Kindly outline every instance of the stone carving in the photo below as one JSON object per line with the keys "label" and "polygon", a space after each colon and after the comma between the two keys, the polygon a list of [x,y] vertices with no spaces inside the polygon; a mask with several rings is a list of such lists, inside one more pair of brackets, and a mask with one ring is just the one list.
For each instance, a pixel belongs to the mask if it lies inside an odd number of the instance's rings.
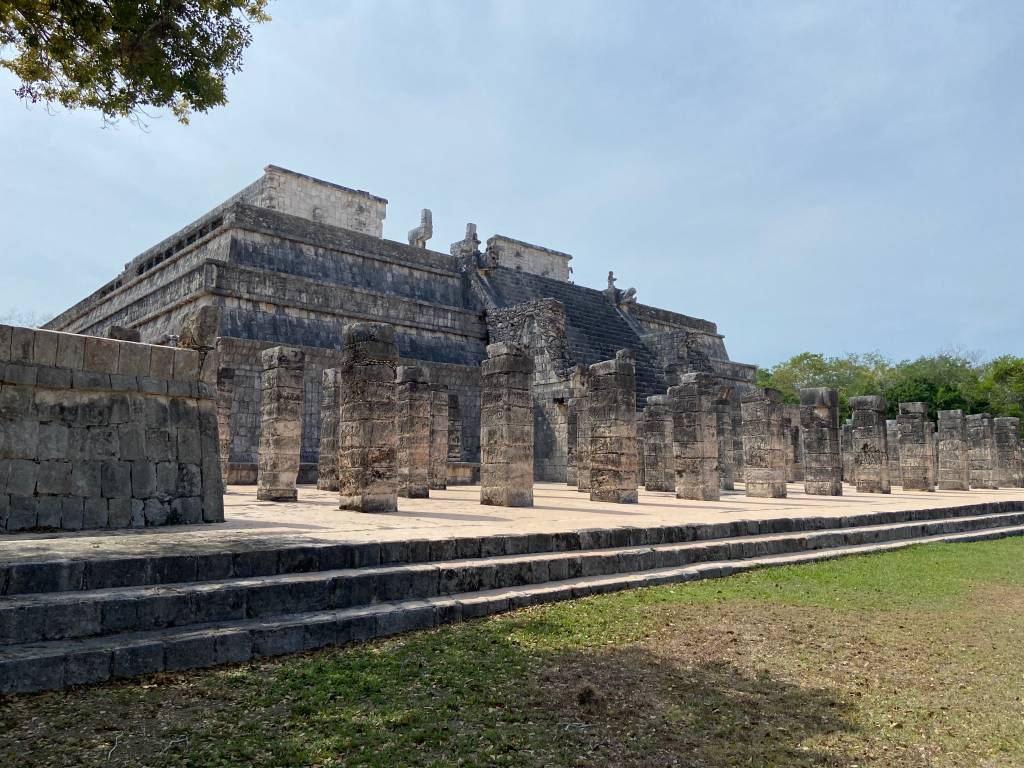
{"label": "stone carving", "polygon": [[742,409],[740,401],[734,400],[731,404],[733,447],[732,453],[734,465],[733,469],[734,481],[738,480],[743,481],[745,474],[745,465],[743,451],[743,440]]}
{"label": "stone carving", "polygon": [[425,498],[429,496],[429,488],[432,411],[434,392],[428,383],[427,373],[423,368],[412,366],[402,366],[397,369],[397,402],[398,450],[397,457],[398,495],[407,498]]}
{"label": "stone carving", "polygon": [[831,388],[806,388],[800,390],[800,413],[803,442],[803,461],[805,493],[811,495],[842,496],[843,465],[840,441],[838,402],[838,390]]}
{"label": "stone carving", "polygon": [[200,378],[210,383],[215,383],[219,360],[217,352],[217,337],[220,320],[220,309],[215,305],[203,305],[185,317],[182,323],[176,346],[196,350],[199,356]]}
{"label": "stone carving", "polygon": [[937,445],[939,460],[937,481],[939,490],[968,491],[970,486],[968,448],[965,416],[962,410],[939,410],[938,417]]}
{"label": "stone carving", "polygon": [[683,376],[680,384],[668,390],[672,410],[673,424],[673,449],[677,498],[713,501],[719,500],[721,482],[718,469],[718,451],[717,418],[714,404],[719,394],[719,389],[713,376],[703,373],[690,373]]}
{"label": "stone carving", "polygon": [[787,447],[787,482],[804,482],[803,457],[801,430],[800,405],[785,404],[784,409],[784,419],[788,419],[789,425],[787,433],[788,438]]}
{"label": "stone carving", "polygon": [[888,450],[885,420],[886,400],[879,396],[859,396],[851,398],[850,403],[853,410],[851,422],[852,432],[854,469],[857,491],[867,493],[891,493],[891,487],[888,462]]}
{"label": "stone carving", "polygon": [[448,391],[446,385],[431,385],[429,458],[428,479],[429,488],[433,490],[442,490],[447,488],[447,470],[449,417],[448,408]]}
{"label": "stone carving", "polygon": [[842,481],[851,484],[856,484],[855,471],[855,466],[853,458],[852,424],[850,420],[846,420],[840,427],[840,445],[841,475]]}
{"label": "stone carving", "polygon": [[577,416],[576,463],[576,483],[577,491],[589,493],[591,486],[590,458],[591,444],[590,419],[588,406],[589,382],[589,368],[581,365],[576,368],[572,375],[571,379]]}
{"label": "stone carving", "polygon": [[994,424],[993,418],[989,413],[969,414],[966,419],[968,443],[969,475],[971,488],[980,489],[994,489],[999,488],[996,477],[996,462]]}
{"label": "stone carving", "polygon": [[258,500],[281,502],[297,500],[297,478],[300,460],[300,446],[303,393],[304,354],[301,349],[279,346],[265,350],[261,355],[262,372],[261,379],[260,435],[258,460],[257,495]]}
{"label": "stone carving", "polygon": [[107,337],[116,340],[134,342],[141,342],[141,334],[137,329],[129,328],[119,325],[112,325],[107,330]]}
{"label": "stone carving", "polygon": [[216,410],[218,426],[218,446],[223,485],[227,487],[229,472],[231,437],[230,415],[234,393],[234,385],[235,371],[231,368],[220,368],[217,375],[216,392]]}
{"label": "stone carving", "polygon": [[520,346],[506,343],[498,343],[487,346],[488,359],[481,364],[481,504],[498,506],[525,507],[533,505],[533,412],[531,386],[533,370],[532,360]]}
{"label": "stone carving", "polygon": [[926,440],[927,450],[932,460],[928,467],[928,482],[933,488],[937,485],[938,473],[938,442],[936,432],[937,430],[935,422],[929,420],[926,424]]}
{"label": "stone carving", "polygon": [[653,395],[648,397],[642,424],[642,436],[644,444],[645,482],[647,491],[676,492],[675,464],[673,449],[673,422],[672,401],[668,395]]}
{"label": "stone carving", "polygon": [[636,403],[635,356],[631,350],[620,350],[614,359],[592,364],[589,369],[587,403],[590,444],[590,500],[622,503],[637,503],[636,430]]}
{"label": "stone carving", "polygon": [[744,477],[747,497],[760,497],[783,498],[787,495],[786,480],[786,455],[785,450],[786,438],[782,429],[782,396],[779,390],[754,388],[741,401],[743,429]]}
{"label": "stone carving", "polygon": [[1020,422],[1018,417],[998,417],[993,420],[996,475],[996,483],[1001,487],[1024,487],[1024,469],[1021,462],[1020,437]]}
{"label": "stone carving", "polygon": [[728,385],[720,384],[717,389],[717,394],[713,404],[716,420],[716,432],[718,444],[718,468],[721,490],[735,490],[735,478],[734,443],[732,413],[734,388]]}
{"label": "stone carving", "polygon": [[462,462],[462,419],[458,394],[448,391],[448,462]]}
{"label": "stone carving", "polygon": [[609,271],[607,281],[607,286],[606,293],[611,303],[616,306],[623,307],[627,307],[636,303],[636,289],[631,287],[625,291],[616,288],[615,284],[616,280],[613,271]]}
{"label": "stone carving", "polygon": [[928,438],[929,430],[927,418],[927,404],[922,402],[899,403],[899,414],[897,418],[897,430],[899,445],[901,482],[904,490],[934,491],[934,486],[931,481],[933,462],[933,453]]}
{"label": "stone carving", "polygon": [[338,448],[338,431],[340,420],[340,408],[339,397],[340,375],[338,369],[325,369],[322,374],[322,384],[320,410],[319,454],[317,473],[317,489],[335,492],[339,491],[337,470]]}
{"label": "stone carving", "polygon": [[397,465],[398,440],[396,418],[396,391],[395,376],[398,359],[398,351],[393,327],[389,324],[364,322],[346,325],[343,329],[339,395],[340,412],[338,470],[339,492],[339,508],[371,513],[396,511],[398,486]]}
{"label": "stone carving", "polygon": [[414,228],[408,232],[408,241],[410,246],[425,249],[427,242],[433,235],[431,210],[426,208],[421,210],[421,218],[420,225]]}
{"label": "stone carving", "polygon": [[481,255],[479,246],[481,242],[477,234],[477,225],[473,223],[467,223],[465,236],[463,240],[451,244],[450,249],[451,255],[464,261],[473,266],[477,266]]}
{"label": "stone carving", "polygon": [[889,454],[889,463],[890,479],[891,485],[902,485],[900,470],[899,445],[897,423],[897,419],[891,419],[886,421],[887,443]]}
{"label": "stone carving", "polygon": [[578,400],[574,397],[570,397],[567,402],[567,420],[566,424],[567,436],[566,471],[566,486],[577,486],[577,461],[578,439]]}
{"label": "stone carving", "polygon": [[638,425],[637,433],[636,446],[637,478],[638,487],[646,484],[646,477],[645,450],[644,441]]}

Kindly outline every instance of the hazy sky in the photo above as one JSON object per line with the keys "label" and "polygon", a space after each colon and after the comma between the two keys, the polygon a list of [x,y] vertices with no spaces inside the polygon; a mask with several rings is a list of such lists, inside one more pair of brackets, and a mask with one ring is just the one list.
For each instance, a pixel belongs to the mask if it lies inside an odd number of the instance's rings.
{"label": "hazy sky", "polygon": [[97,114],[27,109],[10,93],[14,79],[0,74],[0,128],[3,237],[0,311],[57,313],[112,278],[129,259],[252,181],[269,162],[380,195],[390,201],[384,236],[402,241],[423,206],[433,209],[436,251],[461,238],[467,221],[477,222],[482,240],[496,232],[573,253],[576,283],[603,288],[609,268],[644,302],[717,321],[733,359],[767,365],[806,349],[831,354],[869,350],[904,359],[954,346],[992,355],[1024,352],[1020,249],[1024,206],[1024,2],[630,2],[335,1],[271,2],[272,21],[257,29],[242,73],[229,81],[229,104],[184,126],[155,114],[146,133],[129,124],[105,130]]}

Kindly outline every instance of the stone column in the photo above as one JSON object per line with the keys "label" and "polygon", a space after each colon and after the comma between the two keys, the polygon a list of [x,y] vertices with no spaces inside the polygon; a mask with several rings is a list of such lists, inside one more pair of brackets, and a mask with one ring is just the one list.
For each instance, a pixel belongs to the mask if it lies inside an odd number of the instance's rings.
{"label": "stone column", "polygon": [[317,489],[338,492],[337,462],[338,458],[338,431],[340,416],[339,391],[339,373],[337,369],[325,369],[322,373],[321,384],[319,454],[317,470]]}
{"label": "stone column", "polygon": [[932,452],[928,442],[927,404],[922,402],[899,403],[899,413],[897,421],[900,461],[900,472],[903,490],[915,490],[934,491],[934,486],[930,483],[931,469],[933,463]]}
{"label": "stone column", "polygon": [[442,490],[446,488],[447,482],[448,428],[448,396],[447,385],[431,385],[431,408],[430,445],[428,481],[430,490]]}
{"label": "stone column", "polygon": [[733,457],[733,442],[732,405],[733,387],[722,384],[717,389],[716,397],[713,403],[716,423],[716,430],[718,446],[718,468],[720,490],[735,490],[735,469]]}
{"label": "stone column", "polygon": [[767,388],[753,390],[743,397],[741,405],[743,420],[743,451],[744,455],[746,496],[783,498],[787,495],[786,478],[785,436],[782,429],[782,396],[778,390]]}
{"label": "stone column", "polygon": [[721,481],[718,470],[718,453],[717,416],[714,403],[718,397],[718,387],[714,377],[706,373],[689,373],[682,376],[679,385],[669,388],[668,393],[671,403],[673,422],[673,445],[677,498],[713,501],[718,501]]}
{"label": "stone column", "polygon": [[533,359],[521,346],[505,343],[496,343],[487,346],[488,359],[481,364],[481,504],[516,507],[533,506],[533,407],[532,390]]}
{"label": "stone column", "polygon": [[891,419],[886,421],[887,444],[889,453],[889,463],[890,479],[891,485],[902,485],[900,470],[899,445],[897,423],[897,419]]}
{"label": "stone column", "polygon": [[234,380],[235,372],[233,368],[222,367],[217,370],[216,392],[217,396],[216,409],[218,425],[218,445],[223,485],[226,489],[230,476],[229,466],[230,460],[231,432],[230,420],[232,403],[234,396]]}
{"label": "stone column", "polygon": [[577,485],[577,456],[578,434],[578,402],[576,397],[570,397],[567,403],[567,478],[566,482],[567,486],[573,487]]}
{"label": "stone column", "polygon": [[1001,487],[1020,487],[1024,486],[1020,456],[1020,423],[1017,417],[998,417],[993,420],[994,428],[994,440],[996,467],[996,482]]}
{"label": "stone column", "polygon": [[670,397],[666,395],[652,395],[648,397],[643,424],[643,436],[645,456],[645,483],[647,491],[675,492],[676,488],[673,449],[673,417]]}
{"label": "stone column", "polygon": [[462,462],[462,421],[459,396],[449,390],[448,397],[448,462]]}
{"label": "stone column", "polygon": [[801,421],[799,405],[785,404],[784,409],[784,416],[789,422],[787,448],[787,482],[804,482],[803,453],[800,425]]}
{"label": "stone column", "polygon": [[995,464],[996,460],[995,449],[994,424],[992,416],[987,413],[967,415],[966,422],[968,441],[969,475],[971,488],[980,489],[995,489],[999,487],[996,478]]}
{"label": "stone column", "polygon": [[852,427],[852,421],[848,420],[840,426],[840,445],[841,475],[842,481],[851,484],[856,484],[855,472],[855,468],[853,460]]}
{"label": "stone column", "polygon": [[638,503],[636,456],[636,394],[634,354],[628,350],[620,350],[614,359],[590,365],[587,401],[590,442],[591,500],[621,503]]}
{"label": "stone column", "polygon": [[578,492],[590,493],[590,428],[588,408],[587,404],[589,372],[589,367],[580,364],[574,371],[571,378],[577,418],[576,437],[576,487]]}
{"label": "stone column", "polygon": [[926,422],[926,441],[928,450],[932,460],[928,468],[928,482],[933,489],[937,485],[938,473],[938,444],[936,432],[936,424],[930,420]]}
{"label": "stone column", "polygon": [[743,431],[741,401],[735,399],[730,406],[732,421],[732,429],[733,443],[732,447],[733,469],[734,483],[736,480],[743,481],[745,474],[745,467],[743,449]]}
{"label": "stone column", "polygon": [[879,396],[860,396],[851,398],[850,403],[853,410],[851,422],[853,448],[854,470],[857,491],[867,493],[891,493],[891,487],[888,462],[888,450],[885,418],[886,402],[884,398]]}
{"label": "stone column", "polygon": [[[644,486],[646,482],[645,447],[643,438],[640,432],[639,425],[637,429],[636,446],[637,478],[638,486]],[[638,412],[636,416],[637,420],[642,420],[642,412]]]}
{"label": "stone column", "polygon": [[366,322],[346,325],[343,330],[339,394],[340,411],[338,468],[339,508],[370,513],[397,511],[397,468],[398,438],[396,416],[396,390],[395,377],[398,360],[398,352],[393,328],[390,324]]}
{"label": "stone column", "polygon": [[939,463],[937,480],[939,490],[948,490],[967,491],[970,487],[967,437],[965,416],[962,410],[940,410],[938,414],[938,429],[937,436]]}
{"label": "stone column", "polygon": [[842,496],[843,465],[840,441],[838,400],[838,390],[831,388],[806,388],[800,390],[800,413],[803,442],[804,483],[806,495]]}
{"label": "stone column", "polygon": [[294,501],[298,498],[296,484],[299,467],[303,392],[304,352],[296,348],[277,346],[261,352],[262,372],[261,376],[260,435],[258,454],[257,499],[267,501]]}
{"label": "stone column", "polygon": [[426,372],[423,368],[412,366],[400,366],[396,373],[396,398],[398,441],[397,463],[398,495],[407,498],[428,498],[431,430],[431,407],[433,395]]}

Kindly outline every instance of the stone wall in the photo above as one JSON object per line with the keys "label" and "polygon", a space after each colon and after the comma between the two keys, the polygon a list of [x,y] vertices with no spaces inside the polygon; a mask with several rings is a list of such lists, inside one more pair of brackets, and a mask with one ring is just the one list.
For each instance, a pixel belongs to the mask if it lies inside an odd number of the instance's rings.
{"label": "stone wall", "polygon": [[569,254],[539,246],[534,245],[501,235],[494,235],[486,242],[487,254],[492,263],[498,266],[534,274],[549,278],[568,282],[572,271],[569,263],[573,257]]}
{"label": "stone wall", "polygon": [[212,355],[207,370],[200,371],[197,351],[0,325],[0,530],[11,532],[38,528],[67,530],[135,527],[223,521],[216,403],[216,359]]}

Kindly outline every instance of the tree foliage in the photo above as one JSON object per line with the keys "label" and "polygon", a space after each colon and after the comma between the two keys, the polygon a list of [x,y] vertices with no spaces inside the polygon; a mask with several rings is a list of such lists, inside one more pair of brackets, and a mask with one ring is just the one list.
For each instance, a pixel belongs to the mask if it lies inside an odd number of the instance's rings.
{"label": "tree foliage", "polygon": [[1024,357],[1004,356],[982,363],[963,353],[947,352],[910,361],[892,362],[876,354],[831,357],[805,352],[758,373],[758,386],[779,388],[787,402],[799,403],[798,390],[804,387],[834,387],[839,389],[841,415],[846,419],[850,414],[849,398],[860,395],[881,395],[886,398],[889,418],[896,417],[899,402],[921,401],[928,403],[931,418],[936,418],[938,410],[961,409],[966,413],[988,412],[996,416],[1016,416],[1024,419]]}
{"label": "tree foliage", "polygon": [[242,53],[252,40],[250,25],[269,19],[264,11],[267,0],[0,0],[0,65],[22,81],[14,93],[28,103],[60,104],[69,109],[88,108],[99,110],[107,120],[141,117],[144,107],[169,108],[180,122],[187,123],[189,115],[226,103],[226,76],[240,71]]}

